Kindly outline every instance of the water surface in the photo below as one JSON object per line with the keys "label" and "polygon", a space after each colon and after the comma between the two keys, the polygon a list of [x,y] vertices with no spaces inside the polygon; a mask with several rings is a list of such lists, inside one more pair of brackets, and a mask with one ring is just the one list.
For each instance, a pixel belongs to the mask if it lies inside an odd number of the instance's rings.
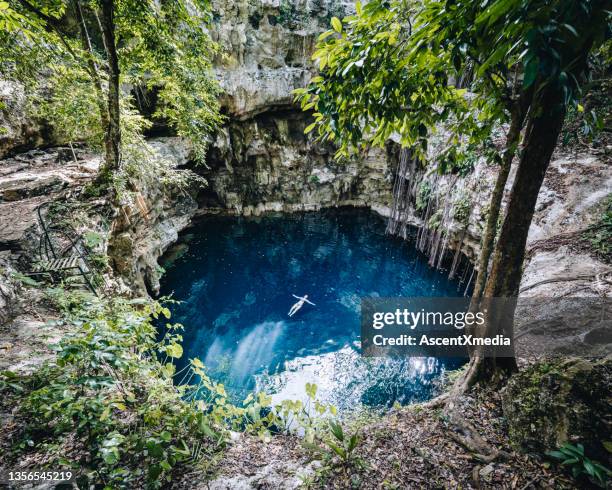
{"label": "water surface", "polygon": [[[385,223],[381,217],[368,210],[342,209],[307,213],[275,215],[253,218],[212,216],[204,218],[184,236],[183,254],[170,265],[162,281],[162,294],[172,294],[183,303],[173,306],[173,320],[184,324],[184,355],[179,368],[190,358],[199,357],[215,379],[223,382],[236,399],[243,398],[253,389],[263,389],[277,398],[303,398],[305,382],[317,383],[320,397],[342,409],[350,409],[358,405],[383,406],[422,400],[432,396],[436,380],[445,369],[458,367],[460,362],[430,358],[408,359],[364,359],[359,355],[360,298],[364,296],[458,296],[457,284],[448,280],[444,274],[430,268],[411,243],[384,235]],[[286,315],[295,300],[292,295],[307,295],[316,306],[306,305],[291,318]]]}

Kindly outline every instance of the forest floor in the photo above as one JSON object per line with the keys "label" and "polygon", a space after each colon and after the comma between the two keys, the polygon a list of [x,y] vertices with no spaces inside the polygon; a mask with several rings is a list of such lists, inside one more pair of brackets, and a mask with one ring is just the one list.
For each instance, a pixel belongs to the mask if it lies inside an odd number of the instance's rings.
{"label": "forest floor", "polygon": [[[229,449],[217,468],[215,479],[197,487],[217,490],[228,489],[323,488],[401,489],[408,488],[517,489],[521,490],[538,489],[585,488],[583,484],[577,483],[556,467],[545,456],[520,453],[510,447],[506,424],[502,413],[500,392],[490,389],[477,388],[458,400],[460,412],[488,443],[507,454],[502,458],[489,462],[482,461],[457,441],[455,429],[445,418],[441,410],[414,405],[393,410],[384,416],[375,416],[352,424],[361,440],[348,464],[330,456],[314,459],[312,450],[303,447],[299,438],[286,436],[274,437],[270,443],[263,443],[255,437],[241,435]],[[183,477],[183,488],[193,488],[193,482],[199,479],[196,472]]]}

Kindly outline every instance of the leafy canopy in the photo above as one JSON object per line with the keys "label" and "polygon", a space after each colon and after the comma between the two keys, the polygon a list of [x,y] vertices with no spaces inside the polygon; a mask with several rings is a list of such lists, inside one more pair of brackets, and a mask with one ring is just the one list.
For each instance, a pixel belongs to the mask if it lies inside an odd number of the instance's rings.
{"label": "leafy canopy", "polygon": [[[94,118],[100,103],[88,61],[93,61],[102,84],[106,88],[106,57],[98,20],[98,5],[96,1],[34,0],[0,2],[0,76],[23,83],[32,91],[37,90],[39,97],[32,106],[59,131],[59,136],[72,140],[83,140],[95,147],[101,145],[102,121]],[[219,88],[212,72],[212,57],[216,49],[206,28],[210,18],[207,2],[199,0],[184,0],[168,2],[117,0],[115,4],[115,34],[123,87],[135,87],[136,91],[145,89],[156,94],[156,113],[152,116],[166,120],[179,135],[188,138],[192,144],[196,160],[203,161],[209,135],[221,120],[217,98]],[[84,49],[78,23],[77,8],[82,11],[92,52]],[[122,110],[127,114],[135,108],[135,101],[125,89],[122,94]]]}
{"label": "leafy canopy", "polygon": [[[443,171],[455,166],[476,148],[490,149],[495,127],[509,119],[512,104],[522,91],[531,90],[536,94],[547,84],[557,84],[563,92],[565,104],[575,103],[580,94],[578,55],[590,43],[601,43],[605,38],[610,16],[598,1],[488,0],[479,3],[468,0],[425,0],[421,3],[401,0],[374,0],[363,6],[357,2],[355,15],[332,21],[332,29],[321,35],[313,58],[319,62],[320,75],[314,78],[308,87],[295,92],[304,110],[313,110],[315,121],[306,131],[316,130],[319,139],[335,141],[339,146],[338,155],[347,155],[350,149],[371,144],[380,145],[393,136],[424,159],[428,137],[444,126],[447,139],[446,147],[439,159]],[[458,88],[460,80],[469,86],[469,92]],[[597,20],[591,20],[596,11],[602,13]]]}

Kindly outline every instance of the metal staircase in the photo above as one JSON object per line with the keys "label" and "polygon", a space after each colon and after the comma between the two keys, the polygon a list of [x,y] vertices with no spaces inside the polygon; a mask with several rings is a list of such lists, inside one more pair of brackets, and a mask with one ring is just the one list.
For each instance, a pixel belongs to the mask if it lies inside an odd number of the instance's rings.
{"label": "metal staircase", "polygon": [[[52,282],[65,282],[74,287],[85,287],[97,296],[97,292],[91,280],[92,273],[89,264],[89,254],[79,234],[71,227],[48,225],[43,216],[43,210],[51,203],[47,202],[42,204],[36,208],[41,234],[38,251],[39,259],[32,271],[27,275],[38,276],[48,279]],[[81,278],[82,282],[73,280]]]}

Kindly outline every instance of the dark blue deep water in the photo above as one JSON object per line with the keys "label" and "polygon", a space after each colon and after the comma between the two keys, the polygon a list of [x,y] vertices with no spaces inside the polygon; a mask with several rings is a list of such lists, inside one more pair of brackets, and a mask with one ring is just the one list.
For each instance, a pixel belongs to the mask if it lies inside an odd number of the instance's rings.
{"label": "dark blue deep water", "polygon": [[[430,268],[411,243],[385,236],[385,220],[368,210],[342,209],[308,213],[273,215],[254,218],[210,216],[203,219],[183,237],[183,241],[166,260],[167,271],[162,281],[162,293],[183,302],[173,306],[173,321],[184,324],[184,357],[178,362],[181,369],[190,358],[197,357],[204,362],[213,378],[223,382],[236,399],[243,398],[252,390],[264,390],[274,395],[275,400],[305,398],[304,383],[317,383],[319,397],[345,410],[362,405],[377,407],[426,399],[434,394],[437,379],[444,370],[457,368],[461,362],[430,358],[408,359],[365,359],[359,355],[360,297],[368,296],[458,296],[457,284],[449,281],[443,273]],[[306,305],[290,319],[287,314],[295,300],[292,295],[307,295],[316,306]]]}

